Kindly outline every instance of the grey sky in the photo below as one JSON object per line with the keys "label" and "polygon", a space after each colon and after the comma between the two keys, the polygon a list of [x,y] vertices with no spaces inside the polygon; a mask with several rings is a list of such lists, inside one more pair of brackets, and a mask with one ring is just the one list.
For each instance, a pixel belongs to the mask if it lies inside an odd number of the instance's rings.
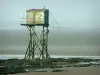
{"label": "grey sky", "polygon": [[[50,28],[49,43],[49,50],[51,54],[55,54],[74,55],[100,55],[100,46],[99,48],[100,42],[100,0],[0,0],[0,39],[0,53],[3,54],[23,54],[23,50],[25,52],[26,47],[27,49],[28,39],[28,30],[24,27],[20,26],[21,17],[21,13],[25,12],[25,10],[33,8],[43,8],[44,4],[46,6],[55,17],[60,27],[65,27],[67,28],[55,29],[56,31],[55,33],[52,28],[51,30]],[[53,26],[51,20],[50,23],[50,27],[52,27]],[[58,50],[58,53],[55,52]],[[56,27],[58,26],[56,25],[55,25]],[[62,53],[61,51],[62,49]]]}

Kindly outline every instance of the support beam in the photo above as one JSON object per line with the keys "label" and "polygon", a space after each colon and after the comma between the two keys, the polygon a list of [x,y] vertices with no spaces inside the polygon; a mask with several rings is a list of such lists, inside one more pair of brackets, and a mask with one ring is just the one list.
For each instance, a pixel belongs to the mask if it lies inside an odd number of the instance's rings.
{"label": "support beam", "polygon": [[50,58],[49,54],[48,53],[48,36],[49,32],[48,27],[44,27],[44,25],[41,32],[41,35],[38,36],[38,33],[36,33],[35,26],[27,26],[28,29],[30,34],[30,38],[27,50],[24,58],[27,59],[34,59],[36,54],[35,55],[35,51],[37,51],[38,50],[40,54],[39,53],[39,58],[42,59],[46,59]]}

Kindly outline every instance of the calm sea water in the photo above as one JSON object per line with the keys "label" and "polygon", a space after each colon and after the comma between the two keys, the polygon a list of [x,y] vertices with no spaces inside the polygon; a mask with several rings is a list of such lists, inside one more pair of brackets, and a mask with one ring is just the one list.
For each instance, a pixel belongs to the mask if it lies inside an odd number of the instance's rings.
{"label": "calm sea water", "polygon": [[[65,56],[61,55],[51,55],[51,57],[56,58],[67,58],[65,59],[70,58],[89,58],[96,59],[100,59],[100,56],[67,56],[63,55]],[[9,59],[14,58],[23,59],[24,57],[24,55],[0,55],[0,59]],[[34,56],[37,57],[39,56]]]}

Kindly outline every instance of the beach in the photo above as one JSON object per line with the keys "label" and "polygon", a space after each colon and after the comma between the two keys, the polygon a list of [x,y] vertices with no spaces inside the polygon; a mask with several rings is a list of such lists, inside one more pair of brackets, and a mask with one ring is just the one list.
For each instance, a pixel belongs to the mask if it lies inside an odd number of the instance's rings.
{"label": "beach", "polygon": [[64,68],[65,71],[61,72],[33,72],[23,73],[11,74],[7,74],[10,75],[100,75],[100,67],[71,67],[69,68]]}

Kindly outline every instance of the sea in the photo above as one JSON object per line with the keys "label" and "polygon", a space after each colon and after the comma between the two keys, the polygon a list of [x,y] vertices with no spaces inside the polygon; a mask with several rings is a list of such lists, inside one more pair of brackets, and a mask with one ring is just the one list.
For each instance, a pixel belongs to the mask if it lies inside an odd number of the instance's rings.
{"label": "sea", "polygon": [[[94,59],[100,59],[100,56],[72,56],[60,55],[50,55],[51,58],[66,58],[64,59],[73,58],[81,58]],[[0,59],[13,59],[14,58],[23,59],[25,55],[0,55]],[[40,56],[37,55],[34,57],[38,58]]]}

